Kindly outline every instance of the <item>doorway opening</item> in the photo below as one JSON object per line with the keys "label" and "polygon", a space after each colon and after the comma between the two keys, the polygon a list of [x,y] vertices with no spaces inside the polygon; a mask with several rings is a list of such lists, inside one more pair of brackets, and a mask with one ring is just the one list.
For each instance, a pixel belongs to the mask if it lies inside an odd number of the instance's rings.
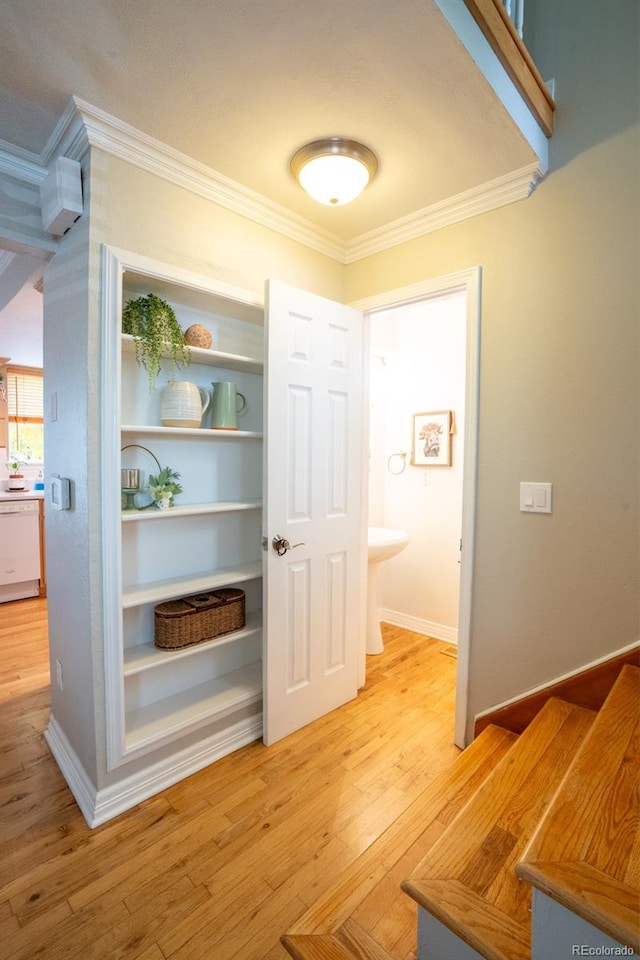
{"label": "doorway opening", "polygon": [[[468,684],[477,469],[480,318],[480,267],[395,290],[352,304],[366,313],[368,332],[367,366],[370,354],[374,369],[369,371],[367,405],[377,405],[368,442],[369,451],[377,456],[378,466],[369,466],[363,481],[371,492],[369,520],[385,525],[412,526],[416,543],[396,558],[394,575],[387,578],[390,588],[383,596],[399,598],[406,611],[384,610],[397,623],[454,644],[458,647],[454,739],[457,746],[465,747],[472,720],[468,716]],[[447,414],[452,433],[439,439],[451,444],[451,467],[442,457],[438,466],[425,466],[423,438],[423,413]],[[436,612],[431,617],[414,605],[415,594],[422,591]],[[440,589],[429,590],[425,577],[430,564],[440,579]],[[441,547],[430,549],[429,529]],[[444,422],[444,416],[427,418],[428,422]],[[384,474],[379,476],[379,463],[382,458]],[[375,445],[384,444],[383,456]],[[448,566],[448,575],[442,580],[443,569]],[[439,618],[457,622],[440,622]]]}
{"label": "doorway opening", "polygon": [[0,619],[4,630],[24,629],[27,624],[40,630],[47,614],[46,593],[46,566],[44,562],[44,531],[43,374],[43,269],[52,252],[34,248],[20,252],[5,246],[0,239],[0,339],[2,343],[0,362],[0,492],[5,520],[3,570],[0,579]]}

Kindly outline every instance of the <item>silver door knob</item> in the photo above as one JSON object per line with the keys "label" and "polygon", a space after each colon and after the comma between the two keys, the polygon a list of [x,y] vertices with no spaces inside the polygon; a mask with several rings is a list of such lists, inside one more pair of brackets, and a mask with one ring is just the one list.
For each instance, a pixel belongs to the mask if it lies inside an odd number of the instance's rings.
{"label": "silver door knob", "polygon": [[272,547],[278,556],[282,556],[289,550],[306,544],[302,542],[292,545],[290,543],[287,539],[277,534],[272,541]]}

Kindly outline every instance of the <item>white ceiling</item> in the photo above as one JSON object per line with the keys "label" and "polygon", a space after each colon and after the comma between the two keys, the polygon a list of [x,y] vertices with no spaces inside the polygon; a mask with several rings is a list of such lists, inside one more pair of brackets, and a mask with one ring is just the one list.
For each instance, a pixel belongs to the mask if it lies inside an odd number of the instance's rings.
{"label": "white ceiling", "polygon": [[[344,242],[528,166],[536,156],[432,0],[2,0],[0,7],[0,147],[28,158],[39,159],[72,94],[280,205]],[[292,179],[287,164],[292,153],[306,141],[335,134],[366,142],[379,155],[380,173],[364,194],[349,206],[331,209],[312,202]]]}
{"label": "white ceiling", "polygon": [[[530,164],[533,153],[432,0],[81,0],[2,0],[0,7],[0,138],[39,155],[71,95],[77,96],[346,240]],[[306,141],[329,135],[349,136],[369,144],[380,157],[380,174],[362,197],[347,207],[336,209],[315,205],[299,188],[288,171],[289,156]]]}

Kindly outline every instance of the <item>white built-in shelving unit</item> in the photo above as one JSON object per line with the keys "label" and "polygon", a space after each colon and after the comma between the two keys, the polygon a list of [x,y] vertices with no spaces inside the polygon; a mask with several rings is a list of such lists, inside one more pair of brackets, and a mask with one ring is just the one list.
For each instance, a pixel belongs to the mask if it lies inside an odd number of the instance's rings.
{"label": "white built-in shelving unit", "polygon": [[[262,555],[261,551],[263,400],[263,309],[251,295],[136,256],[104,249],[106,316],[104,376],[105,392],[104,450],[105,478],[104,524],[107,721],[108,768],[166,749],[179,740],[183,763],[185,749],[193,755],[192,769],[261,735],[262,685]],[[122,305],[132,298],[152,292],[170,302],[183,329],[196,322],[207,327],[214,337],[211,351],[192,347],[190,365],[175,372],[165,363],[155,390],[150,390],[145,371],[136,363],[134,338],[121,334]],[[154,608],[159,602],[232,586],[245,590],[247,615],[244,628],[179,650],[163,650],[154,645]],[[213,381],[234,380],[248,402],[237,431],[211,429],[208,411],[200,428],[163,427],[160,418],[161,389],[170,378],[189,380],[211,391]],[[162,511],[155,508],[120,510],[119,468],[137,466],[146,474],[158,471],[154,460],[179,472],[183,491],[172,508]]]}

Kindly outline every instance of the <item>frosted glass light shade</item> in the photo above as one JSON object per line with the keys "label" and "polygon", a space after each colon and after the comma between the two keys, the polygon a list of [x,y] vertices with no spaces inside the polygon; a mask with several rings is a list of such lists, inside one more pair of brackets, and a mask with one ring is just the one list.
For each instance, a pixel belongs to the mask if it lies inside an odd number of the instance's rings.
{"label": "frosted glass light shade", "polygon": [[375,174],[378,165],[376,157],[370,149],[359,143],[341,138],[329,138],[307,144],[295,153],[291,160],[291,170],[307,193],[318,202],[331,206],[343,205],[355,199],[364,189]]}

